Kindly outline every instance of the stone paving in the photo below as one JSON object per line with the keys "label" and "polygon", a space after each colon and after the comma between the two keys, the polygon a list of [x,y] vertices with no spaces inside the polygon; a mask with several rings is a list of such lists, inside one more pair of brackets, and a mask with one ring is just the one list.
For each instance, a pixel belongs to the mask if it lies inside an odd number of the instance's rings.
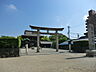
{"label": "stone paving", "polygon": [[[32,55],[30,56],[35,55],[46,55],[55,54],[68,53],[68,50],[60,50],[59,48],[59,52],[56,52],[56,49],[48,48],[44,48],[40,49],[40,52],[38,54],[36,51],[36,47],[33,49],[29,48],[28,51],[28,55]],[[20,49],[20,54],[21,56],[25,56],[26,55],[26,51],[24,47],[23,49]]]}
{"label": "stone paving", "polygon": [[24,54],[24,49],[20,52],[22,52],[20,57],[6,58],[0,58],[0,72],[96,72],[96,58],[94,57],[95,58],[89,57],[85,57],[85,53],[68,53],[68,51],[60,50],[60,51],[56,53],[54,49],[42,49],[41,53],[35,53],[35,50],[31,52],[31,50],[29,50],[29,54],[28,55]]}

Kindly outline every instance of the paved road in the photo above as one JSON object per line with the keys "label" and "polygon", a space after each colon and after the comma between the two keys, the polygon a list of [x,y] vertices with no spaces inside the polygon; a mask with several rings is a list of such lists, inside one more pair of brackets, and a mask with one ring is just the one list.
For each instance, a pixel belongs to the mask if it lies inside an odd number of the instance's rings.
{"label": "paved road", "polygon": [[[52,49],[48,49],[49,53],[48,55],[46,52],[47,50],[46,49],[42,51],[41,54],[37,54],[32,51],[34,53],[33,56],[31,52],[31,55],[29,51],[29,55],[24,55],[24,53],[21,57],[7,58],[0,58],[0,72],[96,72],[96,58],[92,58],[84,57],[86,55],[83,53],[69,53],[65,51],[61,50],[60,53],[55,53],[54,51],[56,50]],[[44,56],[44,52],[46,53]]]}

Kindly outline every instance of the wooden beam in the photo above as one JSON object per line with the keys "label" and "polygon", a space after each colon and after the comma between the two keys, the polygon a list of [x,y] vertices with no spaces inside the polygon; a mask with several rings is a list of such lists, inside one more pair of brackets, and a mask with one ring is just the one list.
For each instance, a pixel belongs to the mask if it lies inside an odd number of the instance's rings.
{"label": "wooden beam", "polygon": [[[47,34],[52,35],[56,35],[57,33],[53,33],[43,32],[39,32],[39,34]],[[25,30],[25,32],[32,32],[33,34],[37,34],[38,32],[37,31],[33,31]],[[64,35],[62,33],[58,33],[59,36],[60,35]]]}
{"label": "wooden beam", "polygon": [[36,29],[43,30],[51,30],[55,31],[56,30],[61,31],[65,28],[53,28],[43,27],[33,26],[29,25],[32,29]]}

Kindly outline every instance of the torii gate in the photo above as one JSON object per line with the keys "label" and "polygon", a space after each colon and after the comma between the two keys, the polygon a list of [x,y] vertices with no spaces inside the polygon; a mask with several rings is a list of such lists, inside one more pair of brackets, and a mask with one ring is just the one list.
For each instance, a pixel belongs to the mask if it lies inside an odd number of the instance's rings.
{"label": "torii gate", "polygon": [[[65,28],[54,28],[42,27],[34,26],[28,25],[32,28],[30,29],[36,29],[38,31],[32,31],[35,32],[37,35],[37,52],[39,52],[40,46],[39,44],[40,40],[40,34],[47,34],[52,35],[56,35],[56,52],[58,52],[59,46],[58,39],[58,35],[59,35],[61,34],[57,32],[60,31],[61,31]],[[48,32],[40,32],[40,30],[46,30]],[[49,31],[55,31],[55,33],[49,33]]]}

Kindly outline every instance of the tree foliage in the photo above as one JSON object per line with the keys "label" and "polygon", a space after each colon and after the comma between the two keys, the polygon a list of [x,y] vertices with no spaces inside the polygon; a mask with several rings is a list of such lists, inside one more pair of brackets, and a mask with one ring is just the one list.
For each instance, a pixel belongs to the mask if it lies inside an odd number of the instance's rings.
{"label": "tree foliage", "polygon": [[49,37],[48,36],[44,36],[40,39],[43,41],[50,41]]}
{"label": "tree foliage", "polygon": [[18,41],[18,46],[20,49],[21,45],[21,41],[23,40],[22,36],[19,36],[17,37]]}
{"label": "tree foliage", "polygon": [[[67,36],[63,35],[58,35],[59,43],[61,43],[67,40],[68,40]],[[56,35],[53,35],[49,37],[50,41],[55,41],[56,39]]]}
{"label": "tree foliage", "polygon": [[0,39],[0,57],[8,57],[19,56],[19,40],[17,38],[9,36],[1,36]]}
{"label": "tree foliage", "polygon": [[[67,40],[68,40],[67,36],[63,35],[58,35],[59,44]],[[49,36],[50,41],[52,41],[53,42],[52,47],[55,48],[56,48],[56,35],[51,35],[53,36]]]}
{"label": "tree foliage", "polygon": [[[53,42],[52,47],[55,48],[56,48],[56,35],[50,35],[52,36],[47,37],[49,36],[44,36],[40,39],[43,41],[52,41]],[[67,40],[68,40],[67,36],[63,35],[58,35],[59,43],[59,44]]]}
{"label": "tree foliage", "polygon": [[0,46],[3,47],[12,47],[12,46],[16,47],[20,47],[21,45],[21,38],[22,40],[21,36],[19,36],[16,38],[17,37],[7,36],[1,36],[0,39]]}
{"label": "tree foliage", "polygon": [[15,37],[9,36],[1,36],[0,39],[17,39]]}

